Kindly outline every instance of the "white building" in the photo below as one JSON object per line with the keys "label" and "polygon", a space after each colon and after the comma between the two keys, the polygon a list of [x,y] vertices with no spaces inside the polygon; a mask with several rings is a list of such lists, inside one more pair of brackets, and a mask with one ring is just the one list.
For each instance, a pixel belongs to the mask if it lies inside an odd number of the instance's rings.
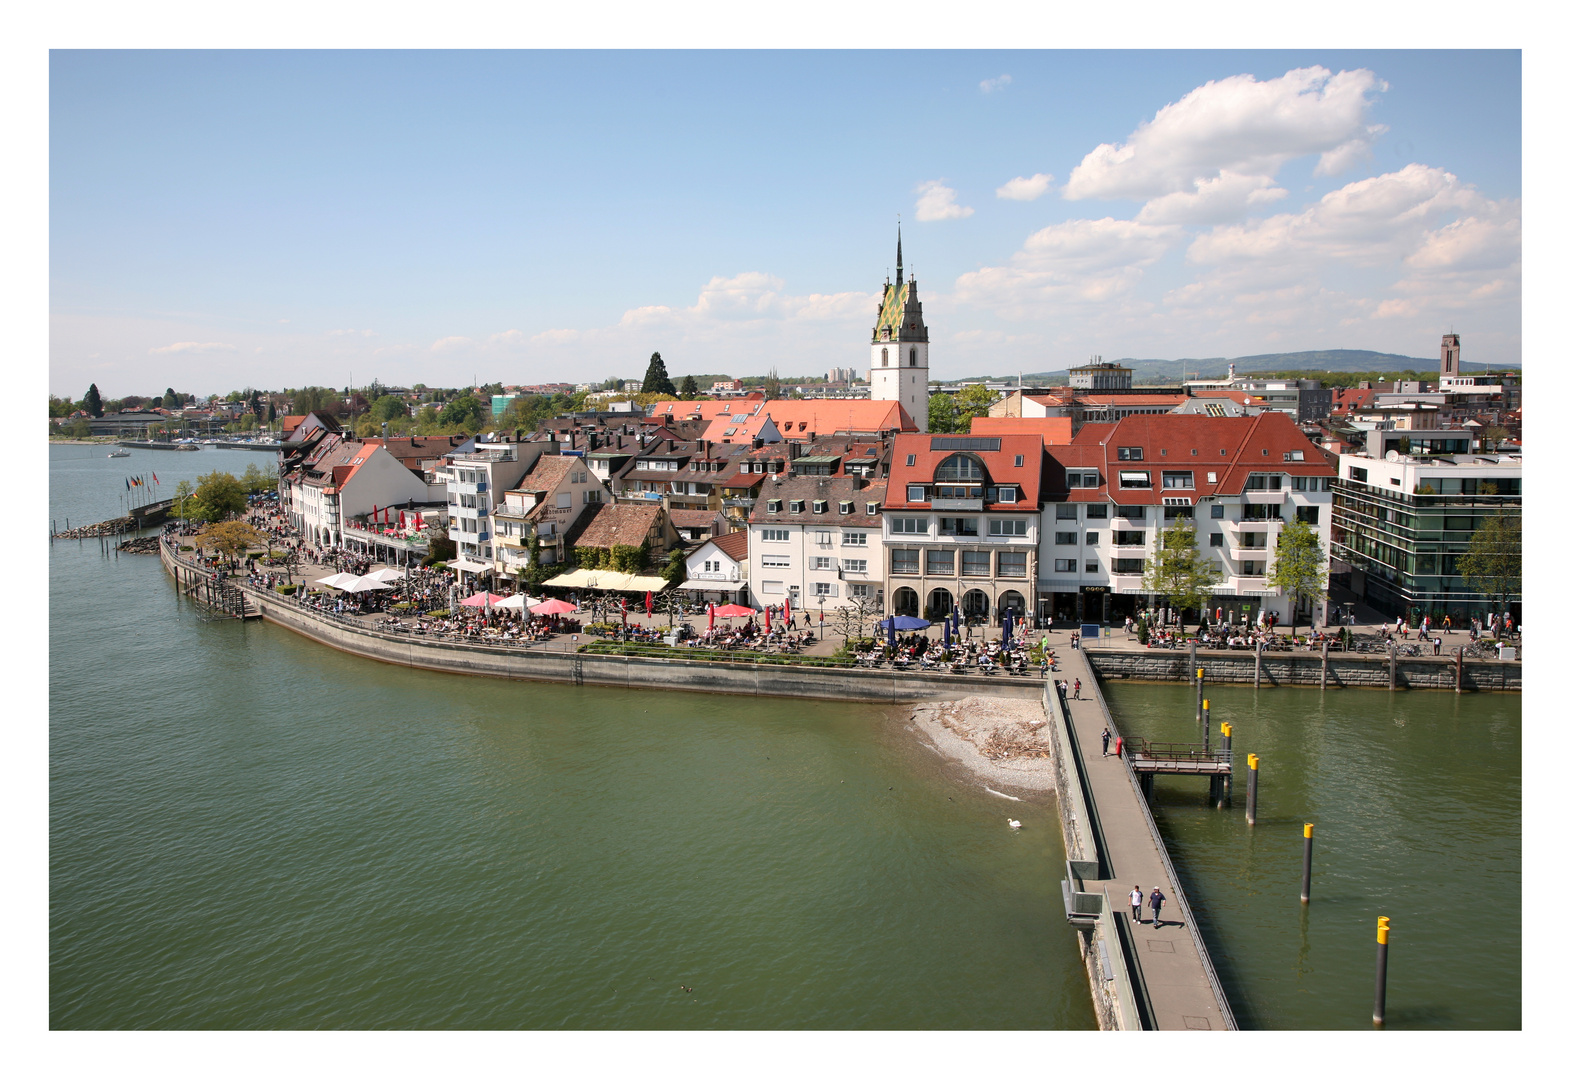
{"label": "white building", "polygon": [[694,602],[722,605],[733,603],[751,605],[755,602],[748,590],[750,568],[748,556],[748,531],[740,529],[705,540],[686,557],[686,580],[682,588]]}
{"label": "white building", "polygon": [[881,605],[884,564],[881,516],[886,487],[884,482],[868,483],[860,477],[778,476],[764,480],[748,522],[748,577],[755,604],[779,604],[789,599],[794,610],[835,609],[856,598]]}
{"label": "white building", "polygon": [[437,474],[446,484],[449,514],[449,538],[455,542],[459,556],[473,562],[492,566],[496,557],[492,511],[502,494],[515,485],[543,454],[557,452],[554,442],[467,445],[445,456]]}
{"label": "white building", "polygon": [[902,244],[897,235],[896,281],[885,283],[871,343],[870,396],[873,401],[897,401],[915,421],[918,431],[926,431],[928,422],[929,365],[928,358],[929,335],[923,317],[915,280],[904,281]]}

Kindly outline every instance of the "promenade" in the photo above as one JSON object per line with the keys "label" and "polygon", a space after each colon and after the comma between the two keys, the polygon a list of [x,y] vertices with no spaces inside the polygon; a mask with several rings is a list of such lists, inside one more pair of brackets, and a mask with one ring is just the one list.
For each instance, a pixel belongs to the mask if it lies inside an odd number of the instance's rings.
{"label": "promenade", "polygon": [[[1079,748],[1086,787],[1106,878],[1086,883],[1086,889],[1106,889],[1113,902],[1115,917],[1131,945],[1139,982],[1143,984],[1151,1021],[1158,1030],[1228,1030],[1237,1026],[1216,980],[1197,927],[1132,771],[1122,758],[1101,755],[1100,733],[1105,725],[1117,740],[1119,731],[1102,698],[1096,679],[1080,650],[1068,648],[1068,633],[1056,632],[1049,639],[1058,649],[1060,673],[1056,677],[1071,686],[1065,706],[1068,727]],[[1142,908],[1140,923],[1130,922],[1127,896],[1137,885],[1146,896],[1158,886],[1167,898],[1160,929],[1153,927],[1149,905]],[[1073,686],[1079,679],[1081,699],[1075,700]]]}

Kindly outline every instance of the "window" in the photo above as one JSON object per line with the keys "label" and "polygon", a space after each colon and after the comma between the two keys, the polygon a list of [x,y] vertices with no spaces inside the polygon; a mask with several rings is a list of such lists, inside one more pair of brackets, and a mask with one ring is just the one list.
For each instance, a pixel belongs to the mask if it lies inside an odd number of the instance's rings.
{"label": "window", "polygon": [[1074,532],[1055,532],[1055,544],[1061,546],[1077,544],[1077,534]]}
{"label": "window", "polygon": [[1293,491],[1330,491],[1330,478],[1295,476],[1291,478]]}
{"label": "window", "polygon": [[876,502],[870,502],[866,504],[867,516],[877,516],[879,513],[880,504]]}
{"label": "window", "polygon": [[891,533],[896,534],[921,534],[925,535],[928,531],[928,519],[924,517],[893,517],[891,521]]}
{"label": "window", "polygon": [[1143,574],[1144,560],[1140,558],[1115,558],[1112,562],[1112,572],[1116,574]]}
{"label": "window", "polygon": [[1222,547],[1224,542],[1224,534],[1217,532],[1209,533],[1209,546],[1214,547]]}
{"label": "window", "polygon": [[1093,519],[1104,520],[1108,518],[1108,508],[1106,504],[1090,504],[1085,507],[1086,513],[1086,518],[1089,520]]}
{"label": "window", "polygon": [[827,582],[815,582],[813,585],[813,595],[825,597],[834,595],[833,588],[833,583]]}
{"label": "window", "polygon": [[850,595],[854,597],[865,598],[871,596],[872,585],[864,583],[852,583],[850,586]]}
{"label": "window", "polygon": [[1243,507],[1243,521],[1277,520],[1281,518],[1281,506],[1277,504],[1254,504]]}
{"label": "window", "polygon": [[719,572],[721,568],[721,564],[719,560],[705,560],[703,564],[703,572],[708,573],[714,573]]}
{"label": "window", "polygon": [[919,573],[919,561],[920,551],[912,549],[890,549],[888,553],[889,557],[889,565],[891,574],[915,575]]}
{"label": "window", "polygon": [[761,537],[762,541],[779,542],[788,541],[790,536],[790,531],[787,529],[772,529],[766,528],[761,530]]}
{"label": "window", "polygon": [[572,504],[572,494],[569,490],[568,492],[559,492],[556,496],[556,504],[557,508],[570,508]]}
{"label": "window", "polygon": [[1142,530],[1130,531],[1115,530],[1112,535],[1112,543],[1116,546],[1143,546],[1145,534]]}
{"label": "window", "polygon": [[1265,562],[1261,560],[1246,560],[1241,563],[1241,576],[1249,577],[1258,576],[1263,576],[1265,569]]}
{"label": "window", "polygon": [[1056,573],[1071,573],[1076,572],[1077,564],[1077,560],[1071,559],[1057,559],[1054,563],[1054,569]]}
{"label": "window", "polygon": [[907,467],[914,467],[916,463],[916,455],[912,454],[908,454],[906,460]]}
{"label": "window", "polygon": [[1294,462],[1300,462],[1304,461],[1303,450],[1283,451],[1283,461]]}
{"label": "window", "polygon": [[1210,517],[1213,519],[1225,519],[1225,507],[1221,504],[1213,504],[1210,508]]}
{"label": "window", "polygon": [[864,559],[846,559],[842,561],[842,569],[849,573],[867,573],[868,560]]}
{"label": "window", "polygon": [[815,542],[820,546],[827,547],[832,545],[833,539],[833,535],[830,530],[820,529],[815,531]]}
{"label": "window", "polygon": [[841,541],[844,546],[859,546],[863,547],[867,546],[868,540],[868,534],[865,532],[843,532]]}
{"label": "window", "polygon": [[830,571],[835,570],[834,561],[832,557],[815,556],[811,558],[811,570]]}
{"label": "window", "polygon": [[767,513],[777,513],[781,512],[782,506],[782,500],[776,499],[771,499],[767,501]]}
{"label": "window", "polygon": [[761,556],[761,566],[765,568],[789,568],[790,564],[790,555],[770,555],[766,554]]}
{"label": "window", "polygon": [[1192,519],[1194,515],[1194,511],[1193,507],[1186,507],[1164,506],[1164,521],[1172,521],[1182,519]]}
{"label": "window", "polygon": [[1024,466],[1024,455],[1015,455],[1014,462],[1015,467],[1019,468]]}
{"label": "window", "polygon": [[585,505],[598,504],[601,500],[602,491],[595,489],[587,490],[583,493],[584,497],[583,501]]}
{"label": "window", "polygon": [[1027,553],[1022,551],[998,551],[997,556],[997,577],[1026,578],[1028,568]]}
{"label": "window", "polygon": [[1078,520],[1078,508],[1076,504],[1058,504],[1056,508],[1056,520],[1067,520],[1071,521]]}
{"label": "window", "polygon": [[1367,469],[1359,467],[1349,467],[1349,475],[1351,480],[1362,483],[1367,483],[1368,479],[1368,473]]}
{"label": "window", "polygon": [[1066,486],[1070,488],[1094,488],[1100,485],[1100,476],[1099,472],[1068,472],[1066,476]]}
{"label": "window", "polygon": [[1099,572],[1099,564],[1094,561],[1087,561],[1084,565],[1084,572],[1087,574],[1095,574]]}
{"label": "window", "polygon": [[[888,366],[888,349],[886,347],[881,350],[881,366],[886,367]],[[889,334],[887,330],[883,332],[882,340],[889,340]]]}
{"label": "window", "polygon": [[1149,489],[1151,484],[1149,471],[1120,471],[1120,487],[1125,488],[1140,488]]}
{"label": "window", "polygon": [[980,483],[984,478],[984,472],[978,459],[962,454],[955,454],[944,459],[935,470],[934,479],[938,483],[969,482]]}
{"label": "window", "polygon": [[1119,447],[1117,453],[1118,460],[1123,461],[1139,461],[1143,460],[1143,448],[1139,447]]}
{"label": "window", "polygon": [[1162,485],[1164,489],[1192,490],[1194,486],[1194,475],[1192,471],[1162,471]]}
{"label": "window", "polygon": [[1095,531],[1089,531],[1084,534],[1084,543],[1088,546],[1097,546],[1099,539],[1099,533]]}
{"label": "window", "polygon": [[1240,534],[1240,538],[1239,547],[1246,549],[1264,549],[1266,546],[1266,533],[1250,532]]}
{"label": "window", "polygon": [[973,537],[978,535],[978,518],[949,518],[945,517],[939,519],[939,535]]}
{"label": "window", "polygon": [[990,558],[990,553],[985,551],[964,551],[962,555],[962,576],[985,577],[989,576],[991,571]]}
{"label": "window", "polygon": [[854,512],[853,508],[854,504],[851,500],[841,500],[839,503],[839,513],[842,515],[849,515]]}
{"label": "window", "polygon": [[924,502],[928,501],[925,485],[907,485],[907,502]]}
{"label": "window", "polygon": [[1130,506],[1123,508],[1119,516],[1132,521],[1145,519],[1145,506]]}
{"label": "window", "polygon": [[828,504],[827,500],[813,500],[813,514],[819,514],[826,513]]}
{"label": "window", "polygon": [[928,550],[927,557],[927,571],[928,575],[949,576],[954,576],[955,571],[953,550],[936,550]]}
{"label": "window", "polygon": [[1248,477],[1245,488],[1246,491],[1263,490],[1277,491],[1282,489],[1282,474],[1252,473]]}
{"label": "window", "polygon": [[997,497],[996,501],[1002,503],[1014,503],[1018,501],[1018,490],[1012,486],[1005,486],[997,489]]}
{"label": "window", "polygon": [[800,514],[804,512],[805,504],[805,500],[790,500],[790,512],[793,514]]}
{"label": "window", "polygon": [[1317,526],[1319,523],[1319,507],[1300,507],[1296,509],[1297,519],[1308,524]]}
{"label": "window", "polygon": [[988,525],[988,536],[1016,536],[1023,537],[1028,535],[1028,522],[1024,519],[990,519]]}

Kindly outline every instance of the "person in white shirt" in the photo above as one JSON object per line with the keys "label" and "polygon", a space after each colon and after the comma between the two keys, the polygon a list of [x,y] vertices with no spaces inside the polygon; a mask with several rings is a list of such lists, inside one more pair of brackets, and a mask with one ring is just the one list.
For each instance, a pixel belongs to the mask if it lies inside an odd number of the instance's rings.
{"label": "person in white shirt", "polygon": [[1131,918],[1134,923],[1139,924],[1141,920],[1140,917],[1140,909],[1144,899],[1140,888],[1137,884],[1129,895],[1129,901],[1131,909]]}

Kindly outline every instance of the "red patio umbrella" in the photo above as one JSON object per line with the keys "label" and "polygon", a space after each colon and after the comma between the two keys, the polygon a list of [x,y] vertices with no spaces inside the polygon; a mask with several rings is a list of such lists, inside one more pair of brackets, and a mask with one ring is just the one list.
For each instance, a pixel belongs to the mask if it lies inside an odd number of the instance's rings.
{"label": "red patio umbrella", "polygon": [[789,599],[788,597],[784,602],[783,615],[788,628],[791,623],[791,607]]}
{"label": "red patio umbrella", "polygon": [[713,612],[723,618],[738,617],[749,617],[755,614],[754,610],[746,606],[735,604],[726,604]]}
{"label": "red patio umbrella", "polygon": [[476,607],[485,607],[506,599],[504,595],[482,592],[460,600],[461,606]]}
{"label": "red patio umbrella", "polygon": [[532,614],[549,615],[572,613],[578,611],[577,606],[569,602],[557,599],[549,599],[529,608]]}
{"label": "red patio umbrella", "polygon": [[646,615],[652,616],[652,609],[653,605],[652,596],[652,591],[646,591],[645,603]]}
{"label": "red patio umbrella", "polygon": [[770,607],[766,605],[764,612],[764,628],[766,633],[770,631],[771,627]]}
{"label": "red patio umbrella", "polygon": [[715,613],[715,605],[711,602],[708,606],[708,628],[711,632],[714,628]]}

